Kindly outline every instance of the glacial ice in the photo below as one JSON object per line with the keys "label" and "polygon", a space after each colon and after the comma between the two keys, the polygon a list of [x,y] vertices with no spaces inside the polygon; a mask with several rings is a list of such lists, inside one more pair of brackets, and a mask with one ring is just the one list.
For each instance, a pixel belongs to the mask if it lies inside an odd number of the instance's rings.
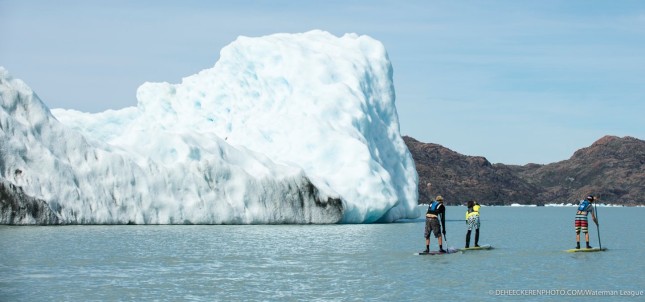
{"label": "glacial ice", "polygon": [[0,67],[0,178],[11,197],[25,193],[52,211],[16,212],[15,206],[2,205],[1,223],[24,224],[60,223],[66,224],[245,224],[310,223],[370,223],[417,217],[417,175],[413,160],[400,135],[393,81],[393,70],[383,45],[373,38],[351,34],[337,37],[322,30],[294,34],[277,34],[261,37],[241,37],[221,50],[220,57],[213,67],[182,79],[181,83],[144,83],[137,91],[138,106],[96,113],[85,113],[69,109],[49,109],[23,81],[11,77],[6,69]]}

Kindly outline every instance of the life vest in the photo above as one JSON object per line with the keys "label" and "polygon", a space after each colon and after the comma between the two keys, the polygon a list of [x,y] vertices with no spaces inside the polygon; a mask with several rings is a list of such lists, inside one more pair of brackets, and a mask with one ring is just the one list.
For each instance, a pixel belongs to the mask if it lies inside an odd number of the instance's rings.
{"label": "life vest", "polygon": [[578,211],[587,211],[587,208],[590,204],[591,203],[587,200],[583,200],[585,201],[582,201],[578,208]]}
{"label": "life vest", "polygon": [[475,210],[474,211],[474,207],[471,211],[471,209],[467,210],[466,215],[466,219],[467,221],[469,217],[474,216],[479,216],[479,212]]}
{"label": "life vest", "polygon": [[437,201],[433,201],[433,202],[429,207],[427,213],[430,214],[437,215],[441,212],[438,211],[438,207],[442,204]]}

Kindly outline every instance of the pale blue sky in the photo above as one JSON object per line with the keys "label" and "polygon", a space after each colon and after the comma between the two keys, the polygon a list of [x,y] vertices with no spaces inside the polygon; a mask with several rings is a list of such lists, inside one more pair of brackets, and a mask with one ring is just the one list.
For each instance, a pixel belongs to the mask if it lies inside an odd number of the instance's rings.
{"label": "pale blue sky", "polygon": [[645,1],[600,1],[588,0],[534,1],[223,1],[54,1],[0,0],[0,63],[15,77],[25,80],[50,108],[69,108],[91,112],[136,105],[135,93],[138,86],[147,81],[177,83],[184,77],[213,66],[219,55],[219,50],[240,35],[258,36],[281,32],[301,32],[320,28],[340,36],[349,32],[369,35],[385,45],[393,65],[401,132],[424,142],[438,143],[463,154],[483,156],[491,161],[510,164],[547,163],[568,159],[576,149],[588,146],[604,135],[632,136],[645,140]]}

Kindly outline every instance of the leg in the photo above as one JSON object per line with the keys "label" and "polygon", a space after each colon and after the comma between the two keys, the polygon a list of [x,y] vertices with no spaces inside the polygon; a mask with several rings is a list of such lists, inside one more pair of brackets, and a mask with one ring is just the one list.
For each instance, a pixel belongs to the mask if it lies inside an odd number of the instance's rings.
{"label": "leg", "polygon": [[466,243],[465,248],[469,248],[470,244],[470,240],[472,228],[474,227],[472,217],[468,217],[467,222],[468,229],[467,227]]}
{"label": "leg", "polygon": [[476,230],[475,239],[475,247],[479,247],[478,240],[479,242],[480,226],[480,219],[478,215],[475,218],[475,226]]}
{"label": "leg", "polygon": [[581,232],[583,232],[585,234],[586,248],[591,248],[590,244],[589,246],[589,242],[588,223],[587,218],[585,215],[582,220],[581,218]]}
{"label": "leg", "polygon": [[475,247],[479,247],[478,243],[479,239],[480,231],[479,233],[479,229],[478,227],[475,231]]}
{"label": "leg", "polygon": [[432,230],[435,237],[436,238],[437,238],[439,246],[439,251],[441,252],[445,252],[442,247],[442,244],[441,227],[438,219],[434,218],[436,219],[432,219]]}
{"label": "leg", "polygon": [[442,238],[441,233],[438,238],[439,250],[440,252],[444,253],[447,252],[443,249],[442,244]]}
{"label": "leg", "polygon": [[430,222],[428,218],[426,218],[426,221],[424,233],[426,247],[424,252],[429,252],[430,237],[431,231],[431,226]]}
{"label": "leg", "polygon": [[582,230],[582,217],[579,215],[577,215],[575,220],[574,222],[574,226],[576,234],[576,249],[579,249],[580,247],[580,233]]}

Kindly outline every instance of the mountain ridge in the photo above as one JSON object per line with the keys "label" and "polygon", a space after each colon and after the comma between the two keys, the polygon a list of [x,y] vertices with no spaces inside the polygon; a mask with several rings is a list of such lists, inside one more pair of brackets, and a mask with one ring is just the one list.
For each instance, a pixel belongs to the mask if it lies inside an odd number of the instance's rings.
{"label": "mountain ridge", "polygon": [[[575,151],[569,159],[553,163],[545,164],[508,165],[501,163],[491,164],[485,157],[464,155],[437,144],[421,142],[409,136],[404,136],[404,140],[413,156],[419,176],[419,203],[426,203],[433,198],[433,194],[441,194],[448,205],[461,204],[470,199],[474,199],[483,204],[496,205],[509,205],[513,203],[542,205],[552,203],[575,203],[591,193],[601,198],[599,202],[632,206],[645,204],[645,141],[629,136],[622,137],[607,135],[602,137],[589,146]],[[432,192],[428,192],[425,183],[433,183]]]}

